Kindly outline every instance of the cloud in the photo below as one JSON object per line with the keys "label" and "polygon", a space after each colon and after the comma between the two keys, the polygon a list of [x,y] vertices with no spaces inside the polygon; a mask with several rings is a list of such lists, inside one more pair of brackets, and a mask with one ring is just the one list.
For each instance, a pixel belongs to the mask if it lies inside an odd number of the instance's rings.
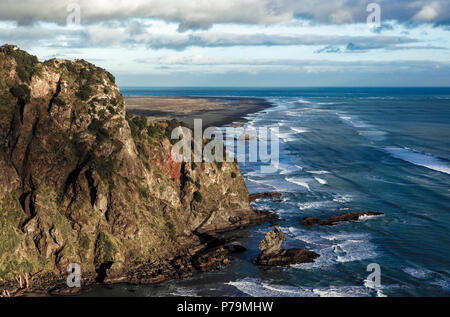
{"label": "cloud", "polygon": [[340,46],[351,49],[367,50],[385,48],[393,48],[408,44],[417,43],[418,40],[405,36],[372,34],[355,36],[349,35],[321,34],[271,33],[239,33],[210,31],[201,31],[185,33],[171,32],[164,33],[161,29],[144,26],[135,21],[129,24],[106,23],[75,28],[70,28],[47,23],[31,26],[17,26],[11,23],[7,26],[0,25],[0,41],[17,44],[24,48],[36,46],[69,47],[81,47],[102,48],[119,46],[124,47],[142,46],[153,49],[172,49],[181,51],[191,47],[223,47],[246,46],[326,46],[320,52],[331,52]]}
{"label": "cloud", "polygon": [[379,45],[372,45],[374,44],[366,45],[356,45],[351,42],[344,47],[326,46],[313,52],[317,54],[324,53],[339,53],[366,52],[370,50],[377,49],[382,49],[390,51],[405,50],[447,50],[447,48],[442,46],[428,45],[385,45],[387,46]]}
{"label": "cloud", "polygon": [[[264,25],[290,21],[295,17],[307,18],[320,23],[365,23],[368,13],[365,8],[370,1],[360,0],[336,0],[332,1],[290,0],[154,0],[141,0],[127,1],[123,0],[107,1],[79,0],[74,2],[80,4],[82,22],[88,24],[116,20],[126,20],[130,18],[148,18],[177,23],[179,31],[207,29],[215,24],[228,23],[257,24]],[[38,21],[53,22],[64,25],[67,15],[67,5],[72,1],[50,0],[44,1],[36,0],[1,0],[0,5],[0,20],[17,22],[24,25]],[[450,2],[446,0],[415,0],[379,1],[373,0],[380,3],[383,19],[389,19],[405,22],[413,20],[421,22],[443,23],[447,24],[450,19]]]}
{"label": "cloud", "polygon": [[[195,67],[202,66],[235,66],[238,68],[228,68],[232,70],[242,69],[242,66],[257,67],[260,69],[275,69],[274,66],[278,69],[290,70],[299,69],[308,69],[316,72],[325,71],[344,71],[357,70],[376,71],[398,69],[410,69],[414,71],[423,71],[432,68],[446,68],[450,67],[450,63],[414,60],[410,61],[378,61],[374,60],[362,61],[344,61],[304,59],[266,58],[253,58],[223,57],[199,55],[182,56],[170,55],[166,56],[134,59],[138,64],[153,65],[167,69],[183,71],[179,66]],[[214,67],[213,70],[219,70],[221,67]]]}
{"label": "cloud", "polygon": [[227,33],[207,31],[198,32],[193,34],[182,34],[178,33],[168,34],[142,33],[135,36],[128,33],[101,27],[94,27],[89,29],[86,33],[87,39],[91,44],[98,45],[118,44],[124,42],[131,44],[141,44],[153,49],[159,49],[166,48],[178,50],[182,50],[189,47],[220,47],[243,46],[281,46],[304,45],[308,46],[321,45],[335,46],[338,45],[348,45],[348,43],[356,43],[357,46],[366,50],[394,46],[401,44],[413,43],[417,40],[404,36],[348,36],[304,34],[300,35],[296,34],[275,34],[253,33],[249,34]]}
{"label": "cloud", "polygon": [[414,14],[413,20],[417,21],[428,22],[435,20],[439,15],[439,6],[440,6],[438,2],[433,2],[432,4],[426,5],[415,15]]}
{"label": "cloud", "polygon": [[323,53],[340,53],[342,52],[341,48],[329,45],[315,51],[313,52],[318,54]]}

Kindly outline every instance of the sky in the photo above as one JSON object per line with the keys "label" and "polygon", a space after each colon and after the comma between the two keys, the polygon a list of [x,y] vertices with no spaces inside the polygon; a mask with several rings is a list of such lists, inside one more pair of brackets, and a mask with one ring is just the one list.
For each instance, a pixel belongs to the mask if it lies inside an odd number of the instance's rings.
{"label": "sky", "polygon": [[108,70],[115,75],[119,86],[150,86],[154,87],[173,86],[299,86],[450,86],[450,0],[179,0],[47,0],[0,0],[0,45],[7,43],[16,45],[36,56],[42,61],[53,58],[84,59]]}

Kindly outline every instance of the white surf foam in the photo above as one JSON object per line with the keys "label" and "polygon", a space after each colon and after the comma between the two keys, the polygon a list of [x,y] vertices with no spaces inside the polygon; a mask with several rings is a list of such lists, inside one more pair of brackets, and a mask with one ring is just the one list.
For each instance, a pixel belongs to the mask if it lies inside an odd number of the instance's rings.
{"label": "white surf foam", "polygon": [[278,138],[283,142],[290,142],[298,140],[295,137],[296,133],[292,132],[280,132],[282,131],[278,132]]}
{"label": "white surf foam", "polygon": [[343,233],[338,235],[323,236],[322,238],[329,240],[332,244],[331,248],[336,258],[336,261],[341,263],[346,262],[357,261],[365,259],[373,258],[377,256],[374,245],[369,242],[369,235],[365,234],[347,234]]}
{"label": "white surf foam", "polygon": [[244,293],[253,297],[356,297],[377,296],[377,292],[369,288],[362,286],[334,286],[317,288],[300,286],[282,285],[269,282],[265,282],[255,278],[246,278],[236,281],[231,281],[226,284],[234,287]]}
{"label": "white surf foam", "polygon": [[253,183],[259,184],[259,185],[264,187],[266,191],[288,192],[297,192],[298,190],[298,186],[300,185],[294,184],[292,183],[283,178],[279,179],[269,178],[263,178],[247,177],[246,180]]}
{"label": "white surf foam", "polygon": [[383,131],[377,130],[360,130],[359,129],[358,134],[374,141],[380,141],[384,140],[387,133]]}
{"label": "white surf foam", "polygon": [[303,99],[301,99],[301,98],[297,100],[298,103],[303,104],[311,104],[311,102],[307,100]]}
{"label": "white surf foam", "polygon": [[289,177],[285,177],[286,181],[290,182],[305,188],[309,191],[311,190],[309,185],[308,183],[308,179],[303,178]]}
{"label": "white surf foam", "polygon": [[394,157],[411,163],[415,165],[421,166],[437,171],[448,174],[450,174],[450,166],[443,162],[441,160],[430,154],[424,153],[419,152],[412,149],[406,148],[388,147],[384,150]]}
{"label": "white surf foam", "polygon": [[[169,292],[169,293],[171,296],[184,297],[197,297],[198,295],[195,290],[189,288],[177,286],[178,287],[169,287],[174,289]],[[150,294],[149,296],[151,296]]]}
{"label": "white surf foam", "polygon": [[434,279],[434,280],[430,282],[430,284],[438,286],[447,291],[450,291],[450,281],[447,279]]}
{"label": "white surf foam", "polygon": [[302,128],[290,127],[290,129],[297,133],[302,133],[309,132],[309,130],[305,128]]}
{"label": "white surf foam", "polygon": [[352,196],[348,194],[343,195],[339,194],[335,194],[334,196],[333,194],[333,201],[340,203],[346,203],[351,201],[352,200]]}
{"label": "white surf foam", "polygon": [[283,175],[294,173],[302,170],[303,169],[301,166],[295,165],[291,165],[279,164],[280,174]]}
{"label": "white surf foam", "polygon": [[342,115],[338,114],[338,117],[345,123],[351,126],[358,128],[367,128],[372,127],[372,126],[356,118],[349,115]]}
{"label": "white surf foam", "polygon": [[316,104],[321,105],[332,105],[341,104],[341,102],[319,102]]}
{"label": "white surf foam", "polygon": [[314,201],[312,202],[308,202],[298,203],[298,208],[301,210],[313,209],[317,209],[329,207],[335,203],[331,201]]}
{"label": "white surf foam", "polygon": [[328,171],[320,170],[318,171],[307,171],[308,173],[315,174],[320,174],[318,175],[322,174],[326,174],[330,173]]}
{"label": "white surf foam", "polygon": [[360,216],[359,216],[358,220],[362,221],[367,220],[368,220],[376,218],[383,217],[383,215],[362,215]]}
{"label": "white surf foam", "polygon": [[292,116],[296,117],[303,116],[304,111],[302,110],[304,109],[298,109],[295,111],[285,111],[284,114],[288,116]]}
{"label": "white surf foam", "polygon": [[318,182],[323,185],[328,183],[327,180],[326,180],[316,177],[313,178]]}
{"label": "white surf foam", "polygon": [[431,273],[432,272],[426,269],[421,269],[408,267],[403,269],[404,272],[415,278],[422,279],[424,279],[428,277]]}
{"label": "white surf foam", "polygon": [[338,234],[331,234],[324,232],[312,231],[307,228],[299,228],[292,227],[288,228],[281,228],[283,231],[288,233],[290,239],[299,240],[307,244],[306,248],[320,254],[320,257],[316,259],[314,263],[309,263],[293,265],[292,267],[309,270],[319,268],[324,268],[341,263],[364,260],[374,258],[378,256],[376,246],[370,240],[370,235],[365,233],[350,233],[342,232]]}

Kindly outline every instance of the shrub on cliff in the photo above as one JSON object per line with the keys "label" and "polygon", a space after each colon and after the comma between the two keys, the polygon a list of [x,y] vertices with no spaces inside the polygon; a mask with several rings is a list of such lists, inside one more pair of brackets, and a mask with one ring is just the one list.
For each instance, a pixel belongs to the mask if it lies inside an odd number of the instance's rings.
{"label": "shrub on cliff", "polygon": [[38,61],[37,57],[30,55],[23,51],[19,50],[12,50],[11,53],[17,63],[16,70],[20,79],[24,82],[30,82],[33,75],[37,72],[36,65]]}
{"label": "shrub on cliff", "polygon": [[108,72],[107,71],[107,75],[109,79],[112,83],[115,83],[115,76]]}
{"label": "shrub on cliff", "polygon": [[58,106],[61,107],[65,107],[66,105],[65,101],[59,98],[60,97],[56,97],[53,99],[53,103]]}
{"label": "shrub on cliff", "polygon": [[25,103],[29,103],[30,101],[30,90],[28,86],[24,85],[20,85],[18,86],[12,87],[10,91],[13,96],[19,99],[24,101]]}
{"label": "shrub on cliff", "polygon": [[88,130],[93,134],[96,136],[98,142],[101,142],[109,138],[110,136],[108,132],[103,126],[103,122],[97,119],[93,119],[91,123],[88,127]]}
{"label": "shrub on cliff", "polygon": [[199,191],[195,191],[193,196],[194,200],[199,203],[202,202],[203,198],[201,193]]}
{"label": "shrub on cliff", "polygon": [[92,90],[88,85],[84,85],[83,87],[82,85],[76,94],[77,97],[84,101],[88,100],[91,94],[92,94]]}

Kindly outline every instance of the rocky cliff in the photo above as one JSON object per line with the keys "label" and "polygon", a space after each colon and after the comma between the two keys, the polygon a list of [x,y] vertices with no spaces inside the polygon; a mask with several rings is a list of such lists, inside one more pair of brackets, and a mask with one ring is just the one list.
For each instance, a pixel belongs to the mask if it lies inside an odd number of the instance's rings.
{"label": "rocky cliff", "polygon": [[112,74],[83,60],[69,61],[54,59],[43,62],[13,46],[4,45],[0,51],[0,282],[11,280],[20,273],[66,275],[67,263],[80,263],[83,272],[96,272],[105,264],[124,270],[132,268],[135,263],[154,263],[168,259],[199,243],[198,233],[230,229],[249,224],[257,215],[248,203],[248,193],[237,163],[175,163],[171,157],[172,142],[168,137],[176,122],[147,123],[145,119],[126,115],[123,99]]}

